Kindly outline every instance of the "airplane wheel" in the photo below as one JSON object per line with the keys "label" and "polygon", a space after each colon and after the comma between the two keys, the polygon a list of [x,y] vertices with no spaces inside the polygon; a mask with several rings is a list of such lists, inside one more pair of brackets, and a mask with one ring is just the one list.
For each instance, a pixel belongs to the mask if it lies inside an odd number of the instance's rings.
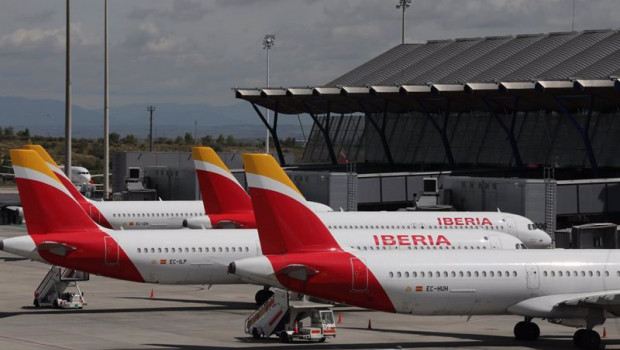
{"label": "airplane wheel", "polygon": [[37,298],[35,298],[33,302],[33,305],[38,308],[40,306],[39,302]]}
{"label": "airplane wheel", "polygon": [[574,346],[581,348],[586,349],[597,349],[600,347],[601,341],[600,335],[594,330],[580,329],[575,332],[573,339]]}
{"label": "airplane wheel", "polygon": [[323,337],[319,339],[319,342],[325,342],[326,341],[326,337]]}
{"label": "airplane wheel", "polygon": [[521,321],[516,324],[514,328],[514,334],[516,339],[519,340],[532,341],[537,340],[540,334],[540,330],[536,323]]}
{"label": "airplane wheel", "polygon": [[286,331],[282,331],[281,333],[280,331],[279,337],[282,343],[287,343],[291,340],[290,339]]}
{"label": "airplane wheel", "polygon": [[260,339],[261,337],[259,333],[257,328],[252,328],[252,335],[254,339]]}

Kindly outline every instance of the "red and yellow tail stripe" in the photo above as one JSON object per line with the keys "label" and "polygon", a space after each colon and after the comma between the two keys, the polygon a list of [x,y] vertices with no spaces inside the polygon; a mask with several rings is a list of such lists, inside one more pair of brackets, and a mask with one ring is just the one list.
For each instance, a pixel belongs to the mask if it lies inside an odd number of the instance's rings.
{"label": "red and yellow tail stripe", "polygon": [[324,224],[309,207],[306,200],[272,156],[264,154],[244,154],[243,158],[249,188],[255,215],[263,255],[276,254],[342,250]]}
{"label": "red and yellow tail stripe", "polygon": [[245,213],[249,213],[250,221],[254,222],[251,201],[247,193],[213,149],[209,147],[194,147],[192,150],[196,171],[205,208],[205,212],[210,215],[216,214]]}
{"label": "red and yellow tail stripe", "polygon": [[278,192],[285,196],[289,197],[308,207],[306,199],[271,155],[265,154],[244,154],[243,159],[249,188],[256,188]]}
{"label": "red and yellow tail stripe", "polygon": [[33,180],[44,183],[61,191],[75,201],[75,199],[69,191],[50,168],[47,163],[43,161],[36,151],[30,150],[10,150],[11,157],[16,178],[21,179]]}
{"label": "red and yellow tail stripe", "polygon": [[69,191],[74,198],[79,202],[85,201],[85,199],[81,193],[77,189],[63,171],[58,167],[56,163],[46,150],[40,145],[25,145],[24,148],[26,149],[35,151],[45,162],[48,166],[54,173],[58,179]]}
{"label": "red and yellow tail stripe", "polygon": [[71,231],[98,230],[98,227],[87,214],[42,158],[34,150],[9,150],[12,160],[21,201],[25,216],[28,223],[27,227],[30,235],[44,234]]}
{"label": "red and yellow tail stripe", "polygon": [[232,174],[231,172],[216,153],[211,147],[193,147],[192,152],[194,159],[195,168],[202,171],[214,173],[227,178],[234,183],[239,186],[241,190],[245,191],[243,188]]}

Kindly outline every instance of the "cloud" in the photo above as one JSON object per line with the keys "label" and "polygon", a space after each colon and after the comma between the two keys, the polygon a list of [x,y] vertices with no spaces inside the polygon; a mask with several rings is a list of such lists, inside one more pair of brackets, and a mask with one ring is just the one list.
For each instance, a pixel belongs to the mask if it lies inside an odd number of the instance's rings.
{"label": "cloud", "polygon": [[128,18],[133,19],[144,20],[150,18],[155,18],[167,20],[173,22],[191,22],[200,21],[211,11],[205,7],[203,3],[189,0],[173,0],[171,9],[141,8],[135,8],[129,13]]}
{"label": "cloud", "polygon": [[128,34],[122,46],[127,49],[140,52],[143,54],[159,54],[174,53],[183,51],[185,46],[186,40],[184,37],[176,35],[172,32],[164,33],[152,22],[145,22],[138,24],[136,29]]}
{"label": "cloud", "polygon": [[[33,28],[29,29],[20,28],[9,34],[0,36],[0,49],[5,55],[10,54],[20,55],[21,54],[52,54],[64,52],[66,45],[66,31],[64,26],[58,28],[50,29]],[[71,42],[72,46],[92,46],[97,44],[98,40],[94,35],[86,33],[81,23],[73,23],[71,27]]]}

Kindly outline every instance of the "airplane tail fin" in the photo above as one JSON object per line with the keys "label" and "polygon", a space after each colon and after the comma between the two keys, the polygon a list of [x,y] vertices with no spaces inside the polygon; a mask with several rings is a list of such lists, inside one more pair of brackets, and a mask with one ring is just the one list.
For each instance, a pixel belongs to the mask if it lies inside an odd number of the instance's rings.
{"label": "airplane tail fin", "polygon": [[45,149],[40,145],[25,145],[24,148],[26,149],[35,151],[45,162],[54,173],[56,176],[78,202],[87,201],[85,197],[80,193],[63,171],[59,168],[57,164]]}
{"label": "airplane tail fin", "polygon": [[207,214],[218,214],[240,212],[252,212],[252,204],[248,194],[235,178],[213,149],[209,147],[194,147],[192,151],[204,207]]}
{"label": "airplane tail fin", "polygon": [[304,197],[271,155],[263,154],[244,154],[243,159],[252,202],[259,232],[261,246],[264,254],[277,254],[342,250],[341,248],[323,223],[309,207]]}
{"label": "airplane tail fin", "polygon": [[18,150],[9,150],[14,169],[18,189],[29,234],[41,234],[71,231],[83,231],[91,229],[98,229],[97,225],[93,222],[42,158],[33,150]]}

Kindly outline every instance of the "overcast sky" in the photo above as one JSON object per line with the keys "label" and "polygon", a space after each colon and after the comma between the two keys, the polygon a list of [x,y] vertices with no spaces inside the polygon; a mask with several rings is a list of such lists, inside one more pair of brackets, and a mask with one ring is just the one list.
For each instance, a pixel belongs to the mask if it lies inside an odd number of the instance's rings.
{"label": "overcast sky", "polygon": [[[333,79],[400,43],[401,12],[394,7],[398,0],[108,0],[110,35],[110,82],[111,104],[172,102],[226,105],[237,103],[231,87],[264,87],[266,77],[266,55],[261,43],[265,34],[276,34],[276,43],[271,52],[271,86],[295,86],[320,85]],[[65,44],[65,0],[0,0],[0,95],[64,100]],[[415,0],[406,14],[406,42],[421,42],[434,39],[571,31],[573,0]],[[103,0],[73,0],[72,5],[72,87],[74,104],[93,109],[103,105]],[[575,0],[575,30],[620,28],[620,0]]]}

